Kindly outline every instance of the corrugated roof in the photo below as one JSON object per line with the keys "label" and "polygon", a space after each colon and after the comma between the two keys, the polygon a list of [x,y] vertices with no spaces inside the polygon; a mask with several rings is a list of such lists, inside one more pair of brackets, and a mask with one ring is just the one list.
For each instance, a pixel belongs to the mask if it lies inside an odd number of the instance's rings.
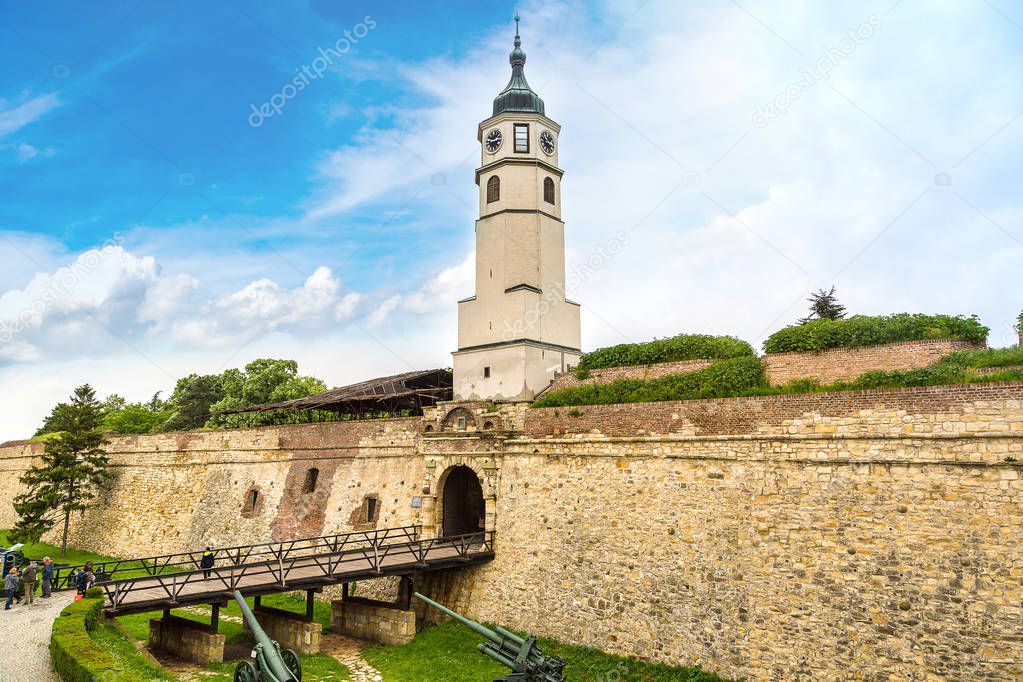
{"label": "corrugated roof", "polygon": [[408,372],[369,380],[347,386],[332,389],[306,397],[270,404],[226,410],[220,414],[231,414],[277,410],[322,409],[340,412],[366,412],[375,409],[392,411],[399,409],[421,410],[423,406],[431,405],[441,400],[451,400],[453,393],[453,381],[452,372],[446,368]]}

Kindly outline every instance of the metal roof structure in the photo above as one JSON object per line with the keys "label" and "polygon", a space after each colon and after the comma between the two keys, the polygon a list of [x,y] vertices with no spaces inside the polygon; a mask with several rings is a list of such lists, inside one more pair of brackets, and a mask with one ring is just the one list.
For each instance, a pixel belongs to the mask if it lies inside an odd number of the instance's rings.
{"label": "metal roof structure", "polygon": [[407,410],[415,414],[422,412],[422,408],[443,400],[451,400],[453,396],[453,377],[450,369],[433,369],[409,372],[365,381],[347,386],[332,389],[305,397],[276,403],[226,410],[219,414],[233,414],[271,411],[276,410],[324,410],[345,414],[363,414],[371,412],[396,412]]}
{"label": "metal roof structure", "polygon": [[506,111],[539,113],[545,115],[544,103],[540,96],[531,89],[524,75],[524,66],[526,59],[526,54],[521,48],[521,41],[518,28],[519,17],[515,16],[516,32],[513,51],[509,54],[509,61],[512,67],[512,76],[504,90],[494,99],[493,108],[494,116]]}

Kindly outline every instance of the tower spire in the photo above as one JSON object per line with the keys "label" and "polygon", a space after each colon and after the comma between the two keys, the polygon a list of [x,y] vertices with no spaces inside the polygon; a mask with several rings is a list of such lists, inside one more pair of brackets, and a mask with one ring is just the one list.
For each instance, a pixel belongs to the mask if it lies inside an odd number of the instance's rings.
{"label": "tower spire", "polygon": [[528,112],[544,114],[544,104],[542,100],[530,87],[524,75],[524,65],[526,61],[526,53],[522,50],[519,29],[520,16],[516,13],[515,18],[516,26],[513,49],[509,55],[509,62],[512,68],[512,75],[505,89],[495,98],[494,103],[493,116],[506,111]]}

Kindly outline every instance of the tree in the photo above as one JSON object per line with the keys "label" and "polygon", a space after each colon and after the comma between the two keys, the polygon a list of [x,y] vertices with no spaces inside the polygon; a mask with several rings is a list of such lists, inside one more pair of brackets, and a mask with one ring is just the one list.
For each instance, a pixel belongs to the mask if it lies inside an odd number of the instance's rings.
{"label": "tree", "polygon": [[58,404],[51,414],[53,426],[60,435],[46,442],[41,462],[33,466],[21,476],[20,481],[28,490],[14,498],[14,508],[19,517],[11,535],[18,540],[35,542],[59,520],[63,518],[63,530],[61,544],[61,556],[66,555],[70,517],[74,511],[84,511],[96,494],[96,489],[111,477],[107,467],[108,460],[102,447],[106,442],[102,429],[103,409],[91,387],[86,384],[76,388],[69,402]]}
{"label": "tree", "polygon": [[[297,362],[293,360],[273,359],[257,359],[247,364],[243,370],[235,369],[226,370],[222,375],[224,394],[222,399],[210,407],[211,412],[279,402],[307,396],[327,390],[323,381],[314,377],[298,375]],[[240,427],[271,423],[274,415],[267,413],[233,415],[212,415],[206,426],[217,427]]]}
{"label": "tree", "polygon": [[221,375],[204,375],[192,374],[178,380],[168,403],[173,410],[173,414],[164,427],[169,430],[184,430],[200,428],[210,419],[210,406],[224,398],[224,381]]}
{"label": "tree", "polygon": [[807,299],[810,304],[810,315],[800,320],[798,324],[803,324],[812,320],[819,319],[828,319],[835,320],[844,318],[846,309],[843,305],[839,304],[835,295],[836,287],[832,286],[829,290],[821,289],[814,293]]}

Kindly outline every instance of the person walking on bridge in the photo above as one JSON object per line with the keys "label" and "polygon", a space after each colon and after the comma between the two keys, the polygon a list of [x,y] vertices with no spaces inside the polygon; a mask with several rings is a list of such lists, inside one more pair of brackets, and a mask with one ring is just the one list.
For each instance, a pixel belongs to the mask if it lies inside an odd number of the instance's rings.
{"label": "person walking on bridge", "polygon": [[13,566],[5,577],[4,582],[5,593],[6,597],[5,610],[10,610],[13,601],[16,595],[20,581],[20,575],[17,567]]}
{"label": "person walking on bridge", "polygon": [[55,576],[55,567],[50,557],[44,557],[43,561],[43,565],[41,573],[42,589],[42,598],[49,598],[51,595],[51,588],[52,582]]}
{"label": "person walking on bridge", "polygon": [[209,578],[211,574],[211,570],[214,566],[215,558],[212,546],[208,546],[202,555],[200,563],[200,568],[203,569],[205,579]]}
{"label": "person walking on bridge", "polygon": [[31,605],[34,600],[34,594],[39,571],[38,566],[35,560],[31,559],[29,564],[24,571],[22,575],[22,580],[24,587],[24,595],[27,605]]}

